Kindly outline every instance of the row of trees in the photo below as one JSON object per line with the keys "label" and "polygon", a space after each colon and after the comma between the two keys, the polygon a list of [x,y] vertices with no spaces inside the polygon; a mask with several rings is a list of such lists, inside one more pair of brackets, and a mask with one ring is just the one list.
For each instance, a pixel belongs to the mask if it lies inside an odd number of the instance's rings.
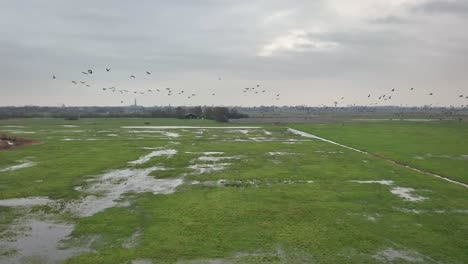
{"label": "row of trees", "polygon": [[[240,113],[235,109],[230,109],[226,107],[204,107],[198,106],[196,107],[178,107],[174,108],[174,112],[168,113],[174,116],[172,117],[180,118],[184,118],[188,114],[193,114],[201,118],[209,119],[214,120],[220,122],[228,122],[229,119],[247,118],[249,115]],[[154,114],[162,114],[158,112]]]}
{"label": "row of trees", "polygon": [[222,122],[226,122],[230,119],[243,118],[247,118],[248,115],[240,113],[235,109],[224,107],[209,107],[205,106],[189,107],[109,107],[50,107],[26,106],[24,107],[0,107],[0,119],[5,118],[17,118],[40,117],[50,117],[63,118],[73,120],[80,118],[113,117],[140,117],[145,118],[149,117],[160,118],[184,118],[186,114],[190,113],[194,114],[200,118],[210,119]]}

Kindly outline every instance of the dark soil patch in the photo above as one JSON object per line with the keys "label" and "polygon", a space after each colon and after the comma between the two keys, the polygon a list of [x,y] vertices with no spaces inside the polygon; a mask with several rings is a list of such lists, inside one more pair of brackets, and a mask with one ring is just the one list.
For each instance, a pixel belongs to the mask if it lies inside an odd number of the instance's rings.
{"label": "dark soil patch", "polygon": [[40,143],[40,142],[36,140],[18,137],[11,135],[0,134],[0,151],[5,150],[9,150],[14,149],[16,148]]}

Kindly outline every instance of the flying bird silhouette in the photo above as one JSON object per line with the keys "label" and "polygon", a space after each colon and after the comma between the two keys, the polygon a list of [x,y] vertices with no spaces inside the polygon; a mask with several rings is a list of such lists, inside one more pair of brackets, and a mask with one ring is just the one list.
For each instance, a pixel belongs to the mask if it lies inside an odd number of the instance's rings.
{"label": "flying bird silhouette", "polygon": [[131,78],[135,79],[136,77],[134,75],[130,75],[130,79]]}

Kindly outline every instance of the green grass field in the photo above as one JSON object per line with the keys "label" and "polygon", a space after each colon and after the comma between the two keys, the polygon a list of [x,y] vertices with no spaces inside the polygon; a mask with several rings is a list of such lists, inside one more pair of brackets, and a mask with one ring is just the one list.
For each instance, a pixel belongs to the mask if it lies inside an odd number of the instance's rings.
{"label": "green grass field", "polygon": [[448,122],[407,122],[389,121],[391,122],[368,123],[334,124],[306,125],[292,125],[292,127],[350,146],[396,160],[410,165],[419,168],[468,184],[468,123]]}
{"label": "green grass field", "polygon": [[[259,125],[254,128],[225,128],[230,125],[203,120],[148,119],[82,119],[76,122],[57,119],[24,119],[20,120],[0,120],[0,132],[40,140],[40,144],[0,152],[0,263],[132,263],[136,264],[159,263],[468,263],[468,189],[464,187],[367,155],[324,142],[292,134],[287,126]],[[468,156],[468,125],[448,122],[372,122],[374,123],[290,125],[291,127],[421,168],[467,183]],[[223,127],[221,128],[124,128],[131,126],[178,126]],[[28,250],[35,241],[43,241],[37,248],[51,246],[48,255]],[[46,201],[34,204],[17,198],[36,197]],[[30,166],[12,171],[6,169],[29,162]],[[41,232],[43,225],[53,226]],[[23,202],[26,206],[10,205]]]}

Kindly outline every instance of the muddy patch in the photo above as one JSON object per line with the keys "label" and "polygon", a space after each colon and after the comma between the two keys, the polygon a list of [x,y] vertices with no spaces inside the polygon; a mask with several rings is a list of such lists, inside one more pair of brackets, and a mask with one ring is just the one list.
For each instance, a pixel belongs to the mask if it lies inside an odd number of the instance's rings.
{"label": "muddy patch", "polygon": [[16,148],[40,143],[40,142],[35,140],[8,135],[2,134],[0,132],[0,151],[3,150],[7,150]]}

